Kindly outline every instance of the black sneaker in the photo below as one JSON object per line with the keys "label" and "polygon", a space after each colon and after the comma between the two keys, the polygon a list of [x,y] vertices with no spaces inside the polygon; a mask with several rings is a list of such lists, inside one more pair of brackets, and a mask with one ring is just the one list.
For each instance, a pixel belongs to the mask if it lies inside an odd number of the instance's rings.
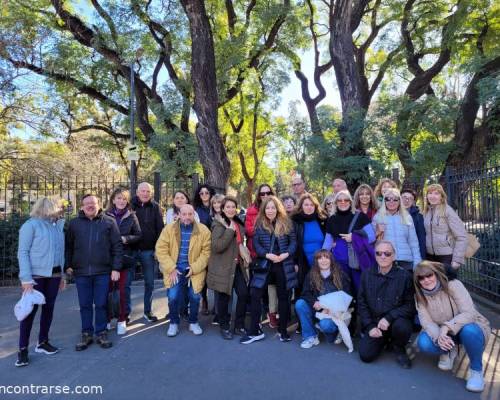
{"label": "black sneaker", "polygon": [[215,326],[218,326],[219,324],[218,319],[216,314],[211,324]]}
{"label": "black sneaker", "polygon": [[246,336],[246,330],[243,328],[235,328],[233,331],[234,334],[242,337]]}
{"label": "black sneaker", "polygon": [[29,365],[28,349],[26,348],[22,348],[24,349],[20,349],[18,353],[18,357],[15,363],[16,368],[17,367],[21,367]]}
{"label": "black sneaker", "polygon": [[227,340],[231,340],[233,339],[233,335],[231,331],[228,329],[222,329],[221,327],[220,332],[220,333],[223,339]]}
{"label": "black sneaker", "polygon": [[155,322],[159,319],[151,312],[147,312],[149,313],[144,313],[144,318],[149,322]]}
{"label": "black sneaker", "polygon": [[256,341],[262,340],[265,338],[265,334],[263,332],[259,332],[258,334],[254,336],[250,335],[246,335],[241,338],[240,341],[241,344],[248,344],[252,343]]}
{"label": "black sneaker", "polygon": [[107,335],[106,333],[101,333],[96,339],[96,343],[101,346],[100,347],[105,349],[113,347],[112,346],[112,342],[108,340]]}
{"label": "black sneaker", "polygon": [[59,350],[58,348],[51,345],[48,341],[44,341],[44,342],[38,344],[35,348],[35,352],[40,353],[42,353],[50,355],[57,353]]}
{"label": "black sneaker", "polygon": [[412,363],[405,351],[404,353],[400,353],[398,354],[396,359],[398,363],[401,367],[405,369],[409,369],[412,367]]}
{"label": "black sneaker", "polygon": [[87,333],[83,333],[80,342],[76,344],[75,349],[77,351],[82,351],[88,348],[88,346],[92,344],[93,342],[93,338],[91,334]]}
{"label": "black sneaker", "polygon": [[279,340],[282,342],[290,342],[291,340],[291,338],[289,334],[287,333],[281,333],[279,336]]}

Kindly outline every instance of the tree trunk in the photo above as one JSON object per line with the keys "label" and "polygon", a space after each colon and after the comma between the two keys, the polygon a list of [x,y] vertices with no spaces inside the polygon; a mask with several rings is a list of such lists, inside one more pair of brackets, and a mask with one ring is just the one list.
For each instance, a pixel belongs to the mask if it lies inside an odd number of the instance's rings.
{"label": "tree trunk", "polygon": [[180,0],[189,21],[192,45],[191,50],[192,55],[191,76],[194,92],[194,108],[198,121],[196,128],[196,134],[199,145],[200,159],[203,169],[205,181],[221,190],[225,189],[230,173],[230,164],[218,128],[218,100],[214,46],[211,28],[203,0]]}
{"label": "tree trunk", "polygon": [[[331,30],[329,48],[341,100],[342,110],[342,120],[339,129],[341,144],[341,157],[367,158],[367,155],[363,140],[363,127],[368,105],[368,94],[363,92],[355,52],[355,48],[352,37],[353,0],[338,0],[335,5],[330,24]],[[344,164],[344,171],[337,171],[345,176],[349,172],[358,177],[353,180],[363,179],[361,177],[369,174],[365,163],[361,163],[357,166]],[[360,170],[353,172],[353,167]]]}
{"label": "tree trunk", "polygon": [[500,70],[500,56],[483,65],[474,75],[467,88],[461,103],[455,126],[455,135],[454,140],[456,144],[456,148],[450,155],[447,160],[446,165],[456,167],[479,162],[485,159],[485,152],[493,147],[498,141],[498,133],[494,129],[490,127],[490,121],[494,121],[498,117],[500,105],[498,101],[495,104],[484,118],[484,123],[479,127],[475,127],[475,123],[480,106],[479,97],[478,83],[486,77],[497,74]]}

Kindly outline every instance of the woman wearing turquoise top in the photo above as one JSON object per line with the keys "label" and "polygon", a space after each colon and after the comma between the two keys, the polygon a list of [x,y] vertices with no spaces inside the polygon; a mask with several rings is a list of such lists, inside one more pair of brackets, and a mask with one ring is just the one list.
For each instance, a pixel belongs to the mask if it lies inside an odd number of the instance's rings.
{"label": "woman wearing turquoise top", "polygon": [[[19,234],[18,259],[19,263],[19,278],[21,282],[23,293],[31,292],[34,288],[42,293],[45,298],[45,303],[42,307],[38,344],[35,348],[35,352],[53,355],[58,352],[58,348],[50,344],[48,335],[52,320],[55,302],[59,289],[64,287],[63,273],[62,268],[64,261],[64,235],[63,231],[64,223],[61,206],[57,201],[45,197],[37,200],[30,214],[31,218],[22,225]],[[20,333],[18,358],[15,364],[18,368],[29,364],[28,351],[29,339],[32,326],[38,308],[36,304],[31,313],[20,324]]]}
{"label": "woman wearing turquoise top", "polygon": [[325,222],[327,217],[316,198],[311,193],[306,193],[301,198],[297,206],[296,212],[292,217],[295,227],[297,238],[297,249],[295,257],[296,268],[298,275],[299,284],[295,292],[295,298],[300,297],[305,277],[314,263],[314,255],[316,251],[321,249],[324,241],[325,233]]}

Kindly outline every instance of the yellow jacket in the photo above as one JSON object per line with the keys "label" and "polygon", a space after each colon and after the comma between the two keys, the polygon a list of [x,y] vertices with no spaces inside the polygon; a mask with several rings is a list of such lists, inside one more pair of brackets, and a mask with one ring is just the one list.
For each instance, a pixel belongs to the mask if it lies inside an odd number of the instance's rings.
{"label": "yellow jacket", "polygon": [[[195,293],[200,293],[205,283],[206,271],[211,249],[211,234],[207,227],[200,223],[194,222],[192,234],[189,245],[188,261],[192,274],[190,278],[191,284]],[[173,286],[168,274],[175,270],[179,253],[181,237],[180,226],[180,222],[178,221],[165,226],[156,244],[156,256],[159,262],[160,268],[164,276],[164,284],[167,289]]]}

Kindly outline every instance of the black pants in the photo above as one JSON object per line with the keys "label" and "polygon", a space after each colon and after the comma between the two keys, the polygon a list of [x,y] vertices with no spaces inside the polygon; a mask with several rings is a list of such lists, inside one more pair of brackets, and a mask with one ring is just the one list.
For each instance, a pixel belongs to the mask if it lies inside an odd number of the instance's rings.
{"label": "black pants", "polygon": [[453,269],[451,265],[453,257],[453,255],[452,254],[448,255],[433,255],[427,254],[426,257],[427,260],[432,261],[438,262],[442,263],[445,267],[445,271],[447,276],[449,280],[452,280],[457,278],[457,270]]}
{"label": "black pants", "polygon": [[[242,272],[239,265],[238,267],[237,265],[233,285],[237,298],[235,321],[235,329],[244,328],[244,323],[246,312],[246,306],[248,298],[248,287]],[[217,317],[221,328],[226,330],[230,328],[230,315],[228,311],[229,303],[231,296],[226,293],[221,292],[217,292]]]}
{"label": "black pants", "polygon": [[383,336],[379,338],[373,338],[369,336],[368,332],[362,337],[359,343],[359,356],[362,361],[368,363],[373,361],[380,355],[386,345],[390,340],[393,345],[396,352],[404,352],[412,333],[413,324],[411,320],[402,318],[398,318],[391,323],[388,330],[383,332]]}
{"label": "black pants", "polygon": [[286,286],[286,278],[282,263],[273,263],[272,265],[265,284],[262,288],[250,288],[251,304],[251,324],[248,334],[252,336],[258,335],[259,325],[262,309],[262,300],[264,293],[267,293],[267,285],[272,278],[276,282],[278,301],[279,324],[278,333],[286,333],[288,322],[290,318],[290,294]]}

